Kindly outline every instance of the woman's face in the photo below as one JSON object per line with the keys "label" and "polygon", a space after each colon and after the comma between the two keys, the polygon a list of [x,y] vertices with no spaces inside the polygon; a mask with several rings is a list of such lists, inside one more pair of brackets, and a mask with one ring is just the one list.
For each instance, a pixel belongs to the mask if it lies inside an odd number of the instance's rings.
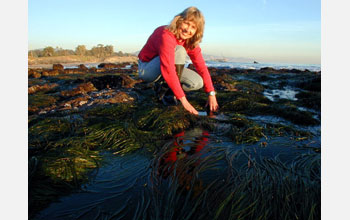
{"label": "woman's face", "polygon": [[184,20],[178,28],[178,32],[179,34],[180,40],[186,40],[192,37],[193,37],[197,30],[197,27],[195,23],[191,21],[185,20]]}

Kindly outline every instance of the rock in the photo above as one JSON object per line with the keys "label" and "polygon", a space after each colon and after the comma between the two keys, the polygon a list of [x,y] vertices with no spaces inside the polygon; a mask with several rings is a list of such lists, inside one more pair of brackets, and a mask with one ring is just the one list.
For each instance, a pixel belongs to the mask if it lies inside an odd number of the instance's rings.
{"label": "rock", "polygon": [[82,71],[84,72],[88,72],[89,70],[84,64],[80,64],[78,68]]}
{"label": "rock", "polygon": [[60,110],[69,110],[73,108],[79,107],[87,103],[90,98],[89,96],[80,96],[82,97],[78,97],[63,103],[60,106]]}
{"label": "rock", "polygon": [[298,69],[294,69],[294,68],[288,71],[291,73],[302,73],[303,71]]}
{"label": "rock", "polygon": [[47,112],[48,111],[42,110],[37,114],[41,115],[42,114],[46,114]]}
{"label": "rock", "polygon": [[106,103],[113,104],[126,102],[130,102],[134,100],[135,99],[127,94],[127,93],[119,91],[120,92],[114,93],[112,97],[99,99],[94,100],[94,104],[108,104]]}
{"label": "rock", "polygon": [[122,79],[122,86],[126,88],[133,88],[135,84],[142,82],[142,80],[135,80],[133,79],[129,76],[125,74],[120,74],[120,76]]}
{"label": "rock", "polygon": [[80,101],[79,104],[81,106],[87,103],[89,101],[84,100],[82,101]]}
{"label": "rock", "polygon": [[41,73],[39,72],[38,71],[38,70],[33,69],[29,69],[28,72],[28,77],[33,78],[40,78],[41,77]]}
{"label": "rock", "polygon": [[108,75],[97,77],[93,77],[91,80],[91,81],[95,87],[99,90],[101,90],[107,88],[122,88],[120,87],[129,88],[133,88],[135,84],[140,82],[143,80],[135,80],[133,79],[129,76],[125,74],[121,74],[119,75]]}
{"label": "rock", "polygon": [[104,89],[104,90],[96,92],[91,93],[91,97],[96,98],[102,97],[103,98],[110,97],[114,95],[115,93],[115,91],[111,89]]}
{"label": "rock", "polygon": [[261,68],[259,71],[259,72],[264,73],[277,73],[279,72],[275,69],[270,67],[263,67],[265,68]]}
{"label": "rock", "polygon": [[62,91],[61,94],[61,95],[66,96],[75,96],[79,94],[87,94],[89,92],[93,91],[97,91],[97,89],[95,88],[93,83],[89,82],[85,83],[83,83],[78,85],[75,89],[66,91]]}
{"label": "rock", "polygon": [[28,112],[29,114],[33,114],[39,111],[39,108],[35,106],[28,106]]}
{"label": "rock", "polygon": [[107,69],[103,68],[99,69],[95,69],[97,70],[94,72],[98,73],[102,73],[107,71]]}
{"label": "rock", "polygon": [[28,88],[28,94],[33,94],[39,91],[48,91],[53,89],[59,86],[57,83],[53,83],[53,84],[35,85]]}
{"label": "rock", "polygon": [[59,71],[57,70],[45,70],[42,72],[42,76],[55,76],[59,75]]}
{"label": "rock", "polygon": [[79,68],[68,68],[64,69],[64,74],[81,74],[85,72],[86,71],[83,71]]}
{"label": "rock", "polygon": [[64,70],[64,66],[61,64],[53,64],[53,70],[63,71]]}
{"label": "rock", "polygon": [[91,67],[89,70],[89,72],[96,73],[97,72],[97,68],[95,67]]}
{"label": "rock", "polygon": [[227,74],[222,74],[218,75],[212,76],[213,83],[216,90],[221,91],[219,90],[230,91],[238,91],[237,88],[235,88],[234,82],[231,77]]}
{"label": "rock", "polygon": [[102,63],[98,65],[98,68],[110,69],[119,68],[123,68],[127,65],[129,65],[129,63],[121,63],[117,64],[111,63]]}
{"label": "rock", "polygon": [[298,83],[297,85],[298,87],[303,89],[305,90],[312,91],[321,92],[321,76],[316,76],[318,77],[314,77],[313,79]]}

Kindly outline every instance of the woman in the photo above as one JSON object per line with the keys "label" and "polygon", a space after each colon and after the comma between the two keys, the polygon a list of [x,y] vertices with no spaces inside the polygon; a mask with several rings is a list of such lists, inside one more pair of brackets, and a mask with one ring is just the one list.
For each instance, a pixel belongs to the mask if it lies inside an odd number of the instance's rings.
{"label": "woman", "polygon": [[[208,100],[207,105],[209,105],[210,111],[217,111],[218,105],[215,94],[216,95],[208,69],[203,58],[199,44],[203,36],[204,26],[205,21],[201,12],[195,7],[189,7],[175,17],[168,26],[161,26],[156,29],[149,38],[139,54],[139,77],[148,82],[156,82],[156,90],[158,97],[164,104],[169,103],[169,96],[174,97],[174,101],[179,100],[185,109],[191,113],[198,115],[198,111],[189,103],[185,95],[184,91],[198,90],[204,86],[204,90],[208,93]],[[198,73],[189,69],[184,67],[186,55],[189,56]]]}

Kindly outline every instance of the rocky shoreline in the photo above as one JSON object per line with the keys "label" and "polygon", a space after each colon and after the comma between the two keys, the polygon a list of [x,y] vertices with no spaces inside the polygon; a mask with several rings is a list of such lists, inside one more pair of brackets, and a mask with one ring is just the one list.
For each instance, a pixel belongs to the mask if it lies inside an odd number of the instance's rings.
{"label": "rocky shoreline", "polygon": [[[28,124],[29,210],[29,215],[32,219],[37,213],[59,197],[78,189],[89,180],[89,172],[100,166],[103,160],[100,153],[107,150],[116,156],[122,156],[139,150],[143,150],[153,155],[160,151],[166,142],[179,132],[199,127],[230,140],[234,146],[251,144],[267,150],[272,139],[281,138],[287,143],[293,144],[292,148],[306,148],[309,156],[314,159],[304,163],[311,163],[307,166],[295,167],[302,172],[311,172],[313,177],[306,178],[304,174],[303,187],[289,191],[290,186],[300,186],[290,180],[299,180],[298,172],[283,175],[285,164],[281,165],[280,177],[276,177],[281,188],[279,198],[294,195],[294,190],[305,192],[312,188],[313,192],[300,194],[311,198],[298,201],[298,196],[286,203],[279,200],[279,204],[290,204],[290,207],[304,207],[304,211],[293,210],[293,216],[298,215],[300,219],[309,216],[308,210],[313,209],[315,219],[320,215],[320,172],[320,146],[321,100],[321,72],[313,72],[308,70],[263,68],[258,70],[227,68],[209,68],[216,91],[220,110],[212,117],[194,116],[185,111],[182,106],[164,106],[156,101],[152,83],[145,83],[137,77],[137,64],[130,62],[123,63],[99,63],[95,68],[80,64],[74,68],[57,63],[47,68],[28,68]],[[201,90],[186,93],[188,99],[198,111],[205,111],[207,95]],[[256,211],[262,206],[259,201],[256,205]],[[248,161],[248,165],[252,163],[249,155]],[[252,204],[252,200],[247,201],[247,205]],[[270,213],[273,217],[279,213]],[[296,174],[294,179],[288,177]],[[194,68],[191,64],[188,68]],[[248,196],[250,188],[246,192]]]}
{"label": "rocky shoreline", "polygon": [[[97,104],[111,104],[130,101],[136,98],[118,90],[132,89],[136,86],[136,90],[145,89],[148,85],[137,79],[137,64],[126,62],[124,63],[101,63],[96,67],[87,67],[83,64],[79,64],[77,68],[65,67],[61,64],[53,64],[51,68],[28,68],[29,83],[28,94],[33,97],[36,93],[48,94],[47,105],[40,103],[36,105],[29,104],[29,114],[42,114],[56,111],[74,109],[84,106],[89,106]],[[208,67],[212,76],[214,85],[217,91],[242,91],[244,88],[234,83],[230,76],[235,75],[251,75],[258,76],[258,80],[269,81],[269,75],[281,75],[286,74],[305,75],[312,76],[309,82],[300,82],[304,88],[312,86],[316,83],[320,83],[320,78],[321,72],[312,72],[308,70],[288,69],[284,69],[262,68],[258,70],[229,68],[220,68]],[[74,78],[74,81],[70,81],[68,86],[64,79],[69,77]],[[57,82],[50,82],[50,77],[57,77],[55,81],[62,79]],[[190,63],[189,68],[195,69]]]}

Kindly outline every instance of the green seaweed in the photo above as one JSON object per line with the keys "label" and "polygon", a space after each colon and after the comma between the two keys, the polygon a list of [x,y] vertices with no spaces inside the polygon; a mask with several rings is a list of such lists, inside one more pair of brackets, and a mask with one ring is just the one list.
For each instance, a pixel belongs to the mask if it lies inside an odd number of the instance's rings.
{"label": "green seaweed", "polygon": [[31,107],[38,108],[49,107],[55,104],[59,98],[52,95],[46,94],[42,92],[40,92],[34,95],[29,95],[28,98],[28,105]]}
{"label": "green seaweed", "polygon": [[[225,115],[226,119],[195,116],[190,114],[180,105],[167,107],[155,101],[151,87],[146,85],[139,85],[132,90],[140,96],[135,102],[106,105],[99,105],[78,109],[37,114],[42,109],[49,109],[65,101],[64,97],[51,93],[39,92],[28,96],[29,112],[28,122],[29,148],[28,162],[29,184],[29,201],[30,217],[60,196],[76,190],[89,180],[90,173],[104,162],[100,152],[110,151],[119,157],[139,151],[144,151],[155,154],[163,149],[166,142],[179,132],[196,127],[203,127],[214,134],[219,130],[220,135],[230,138],[233,144],[260,144],[265,147],[271,137],[286,137],[295,141],[311,139],[316,134],[299,129],[294,125],[311,126],[321,124],[311,112],[298,110],[299,105],[320,111],[320,92],[312,90],[299,93],[297,101],[281,100],[273,103],[262,94],[266,86],[247,80],[235,80],[234,75],[223,77],[223,82],[231,85],[238,90],[218,90],[217,99],[220,106],[219,113]],[[143,216],[145,208],[152,207],[147,215],[155,219],[164,216],[186,219],[288,219],[296,218],[303,219],[318,219],[320,215],[320,148],[314,148],[310,154],[300,155],[290,164],[283,163],[279,159],[253,158],[244,151],[240,152],[226,151],[226,159],[229,165],[228,175],[224,182],[215,181],[204,184],[199,178],[201,173],[215,168],[214,164],[218,161],[223,161],[222,152],[211,158],[203,160],[200,166],[195,167],[196,157],[178,166],[178,176],[183,177],[191,173],[191,179],[181,178],[169,184],[169,195],[163,195],[162,200],[153,201],[158,196],[151,193],[146,206],[140,206],[135,215]],[[120,75],[116,73],[86,73],[61,75],[30,80],[30,86],[44,82],[61,84],[54,92],[65,90],[79,83],[89,81],[93,77],[107,75]],[[202,90],[187,93],[188,99],[197,110],[203,111],[208,98]],[[286,119],[290,124],[259,122],[248,118],[251,116],[272,116]],[[279,80],[288,80],[292,75],[286,75]],[[187,209],[183,204],[192,204],[193,209]],[[316,80],[313,87],[318,88]],[[175,209],[169,209],[173,204]],[[228,125],[220,129],[223,124]],[[288,84],[282,81],[281,85]]]}

